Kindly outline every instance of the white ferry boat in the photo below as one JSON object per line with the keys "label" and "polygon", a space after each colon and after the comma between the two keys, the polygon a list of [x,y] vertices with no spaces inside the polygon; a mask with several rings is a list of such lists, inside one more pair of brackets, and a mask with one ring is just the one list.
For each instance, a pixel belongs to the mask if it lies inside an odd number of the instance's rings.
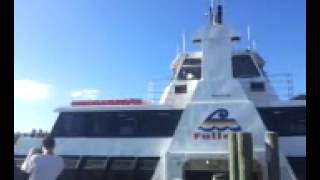
{"label": "white ferry boat", "polygon": [[[192,42],[202,50],[198,52],[184,52],[177,55],[174,59],[171,67],[174,73],[172,78],[165,88],[158,104],[139,99],[115,100],[73,101],[70,106],[57,108],[59,115],[51,131],[51,135],[56,138],[56,153],[65,158],[65,169],[59,178],[61,180],[103,180],[209,180],[215,174],[224,172],[228,180],[228,148],[226,138],[226,133],[244,131],[252,133],[254,149],[254,180],[267,180],[267,170],[264,137],[266,131],[275,131],[279,134],[281,180],[305,180],[306,159],[306,100],[282,100],[277,96],[272,84],[264,70],[265,60],[254,50],[234,51],[232,46],[241,39],[233,30],[223,24],[222,13],[222,6],[211,7],[210,20],[207,26],[201,29]],[[15,147],[15,162],[18,167],[30,149],[41,145],[41,137],[22,137],[17,140]]]}

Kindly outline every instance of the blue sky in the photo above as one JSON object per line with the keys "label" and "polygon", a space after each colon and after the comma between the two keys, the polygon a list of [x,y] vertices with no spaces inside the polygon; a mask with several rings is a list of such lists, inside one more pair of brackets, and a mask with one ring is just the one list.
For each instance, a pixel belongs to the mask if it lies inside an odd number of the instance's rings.
{"label": "blue sky", "polygon": [[[161,0],[157,1],[143,0],[19,0],[14,0],[14,54],[15,58],[14,67],[15,90],[14,107],[14,131],[29,131],[34,128],[50,129],[57,115],[52,110],[58,106],[67,105],[74,97],[83,97],[103,99],[126,98],[142,98],[147,97],[148,84],[151,80],[160,78],[164,79],[170,75],[169,66],[176,53],[177,45],[181,44],[181,32],[185,31],[187,38],[187,50],[193,50],[190,40],[199,27],[208,23],[208,17],[204,15],[208,12],[209,0]],[[267,61],[266,70],[271,73],[292,73],[294,81],[294,93],[305,93],[306,85],[306,0],[225,0],[225,23],[240,31],[245,39],[247,25],[251,26],[252,37],[257,41],[257,49],[263,58]],[[240,44],[245,47],[246,43]]]}

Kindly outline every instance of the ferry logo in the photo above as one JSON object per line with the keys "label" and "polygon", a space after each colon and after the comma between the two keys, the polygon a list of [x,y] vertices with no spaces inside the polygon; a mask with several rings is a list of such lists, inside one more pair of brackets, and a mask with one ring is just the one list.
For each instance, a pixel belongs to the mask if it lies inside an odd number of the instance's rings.
{"label": "ferry logo", "polygon": [[231,118],[229,118],[229,113],[227,109],[221,108],[220,108],[210,114],[204,121],[197,129],[196,131],[193,135],[193,139],[197,140],[201,139],[206,140],[219,140],[227,138],[227,133],[230,132],[237,132],[241,131],[241,127],[240,126],[235,119]]}

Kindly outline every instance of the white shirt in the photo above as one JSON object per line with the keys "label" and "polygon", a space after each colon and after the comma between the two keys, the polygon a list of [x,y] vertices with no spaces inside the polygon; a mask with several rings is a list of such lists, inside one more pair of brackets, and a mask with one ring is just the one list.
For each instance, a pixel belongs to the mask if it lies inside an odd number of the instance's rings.
{"label": "white shirt", "polygon": [[30,174],[29,179],[30,180],[56,180],[59,175],[62,171],[64,167],[64,163],[62,158],[58,156],[54,155],[31,155],[33,156],[27,158],[24,162],[21,167],[21,170],[29,174]]}

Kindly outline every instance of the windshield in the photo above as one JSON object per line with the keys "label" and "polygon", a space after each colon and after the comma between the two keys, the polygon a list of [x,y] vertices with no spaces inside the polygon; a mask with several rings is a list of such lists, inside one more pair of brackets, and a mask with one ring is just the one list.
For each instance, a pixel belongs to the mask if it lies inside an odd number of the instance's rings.
{"label": "windshield", "polygon": [[260,77],[259,72],[252,59],[250,55],[234,55],[232,58],[233,73],[233,77],[236,78],[247,78]]}
{"label": "windshield", "polygon": [[182,65],[177,78],[179,80],[199,80],[201,77],[201,59],[185,59]]}

